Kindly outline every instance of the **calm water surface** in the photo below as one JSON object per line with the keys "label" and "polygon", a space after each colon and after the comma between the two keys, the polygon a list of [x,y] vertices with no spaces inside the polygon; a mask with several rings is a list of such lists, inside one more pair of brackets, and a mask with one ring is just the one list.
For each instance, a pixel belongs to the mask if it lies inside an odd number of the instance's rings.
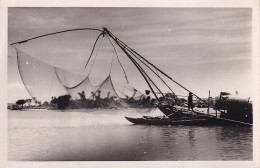
{"label": "calm water surface", "polygon": [[155,126],[133,125],[124,118],[124,116],[142,116],[134,110],[87,110],[79,112],[65,111],[67,112],[44,110],[39,111],[8,111],[8,156],[9,160],[18,161],[74,161],[111,160],[116,161],[123,160],[127,161],[131,160],[140,161],[156,160],[161,161],[165,160],[174,161],[199,160],[252,160],[252,128],[248,127],[229,127],[213,126],[209,127],[187,126]]}

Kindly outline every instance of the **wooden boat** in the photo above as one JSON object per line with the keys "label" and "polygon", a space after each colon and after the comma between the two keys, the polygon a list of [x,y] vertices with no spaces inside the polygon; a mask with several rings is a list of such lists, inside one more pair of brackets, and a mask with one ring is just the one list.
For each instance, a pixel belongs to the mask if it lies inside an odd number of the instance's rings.
{"label": "wooden boat", "polygon": [[155,125],[170,125],[175,126],[179,125],[188,126],[250,126],[248,127],[254,126],[250,123],[219,117],[214,115],[202,113],[201,112],[196,110],[192,111],[188,111],[184,108],[182,108],[177,106],[175,107],[171,107],[167,105],[162,106],[158,104],[158,108],[166,115],[162,117],[154,117],[144,116],[140,118],[125,117],[126,119],[134,124]]}
{"label": "wooden boat", "polygon": [[233,120],[225,119],[214,117],[202,117],[186,118],[176,119],[178,118],[172,119],[174,118],[170,118],[150,117],[145,117],[139,118],[125,117],[127,120],[134,124],[151,125],[162,125],[181,126],[247,126],[251,127],[253,125],[251,124],[237,121]]}
{"label": "wooden boat", "polygon": [[[169,100],[168,94],[164,94],[152,78],[148,74],[144,68],[143,69],[141,65],[145,66],[150,72],[154,74],[156,78],[160,80],[171,92],[172,98],[177,97],[171,88],[166,82],[159,74],[159,73],[170,80],[172,82],[189,93],[189,97],[193,95],[198,99],[207,104],[209,104],[206,101],[195,94],[173,79],[160,69],[150,62],[119,39],[106,28],[103,28],[105,35],[114,40],[114,41],[122,50],[126,55],[132,62],[138,70],[146,82],[157,101],[157,106],[161,112],[165,114],[166,118],[154,117],[150,117],[136,118],[124,117],[129,121],[135,124],[161,125],[235,125],[252,126],[252,124],[234,120],[219,118],[216,116],[200,113],[202,112],[189,112],[188,108],[186,107],[178,109],[176,105],[173,101],[169,101],[165,105],[164,101],[168,99]],[[155,90],[157,90],[161,97],[158,97]],[[192,103],[192,97],[191,100]]]}
{"label": "wooden boat", "polygon": [[185,118],[179,119],[162,118],[156,117],[149,117],[137,118],[125,117],[127,120],[135,124],[155,125],[189,125],[204,125],[208,123],[209,123],[209,118],[189,118],[183,119]]}

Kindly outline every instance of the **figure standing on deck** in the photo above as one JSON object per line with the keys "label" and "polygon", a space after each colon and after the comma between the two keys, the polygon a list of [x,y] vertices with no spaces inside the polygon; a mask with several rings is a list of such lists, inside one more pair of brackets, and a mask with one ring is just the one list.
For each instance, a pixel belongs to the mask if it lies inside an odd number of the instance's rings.
{"label": "figure standing on deck", "polygon": [[190,107],[193,112],[193,100],[192,93],[189,93],[188,100],[188,110],[190,110]]}

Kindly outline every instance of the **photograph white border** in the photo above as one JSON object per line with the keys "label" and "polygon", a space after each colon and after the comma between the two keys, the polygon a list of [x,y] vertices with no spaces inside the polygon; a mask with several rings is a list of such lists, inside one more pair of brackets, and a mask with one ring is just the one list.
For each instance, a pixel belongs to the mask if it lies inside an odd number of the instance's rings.
{"label": "photograph white border", "polygon": [[[0,43],[0,74],[1,78],[0,87],[0,153],[0,168],[26,168],[30,167],[35,168],[42,167],[49,168],[56,167],[54,168],[75,167],[88,167],[92,168],[97,167],[104,167],[108,168],[123,167],[127,168],[140,167],[158,168],[165,167],[163,168],[174,167],[183,167],[187,168],[192,167],[208,167],[212,168],[217,167],[252,168],[260,168],[260,157],[259,153],[260,145],[259,136],[260,131],[259,98],[260,93],[259,90],[259,0],[181,0],[115,0],[111,1],[103,0],[75,0],[71,1],[67,0],[0,0],[0,26],[1,24],[0,35],[1,38]],[[254,117],[253,126],[253,161],[129,161],[118,162],[114,161],[99,161],[101,162],[93,161],[86,161],[46,162],[8,161],[7,156],[7,148],[8,144],[7,137],[7,91],[7,66],[8,30],[8,7],[192,7],[204,7],[243,8],[252,8],[252,63],[253,74],[252,72],[254,86],[253,105]]]}

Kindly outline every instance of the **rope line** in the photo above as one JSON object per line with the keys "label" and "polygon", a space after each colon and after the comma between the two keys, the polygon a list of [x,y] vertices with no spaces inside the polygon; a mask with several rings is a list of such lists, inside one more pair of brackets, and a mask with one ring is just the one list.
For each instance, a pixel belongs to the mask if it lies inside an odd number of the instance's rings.
{"label": "rope line", "polygon": [[124,47],[122,48],[126,48],[130,50],[146,62],[156,69],[162,74],[178,85],[187,91],[191,93],[198,98],[203,101],[205,101],[198,96],[189,90],[173,79],[164,72],[151,63],[142,56],[135,51],[124,43],[124,42],[119,39],[112,33],[106,28],[103,28],[107,33],[108,34],[114,39],[118,42],[119,41],[121,42]]}
{"label": "rope line", "polygon": [[122,65],[118,55],[118,53],[115,46],[114,45],[111,40],[109,36],[106,35],[106,36],[109,40],[114,49],[115,53],[116,53],[117,59],[123,71],[125,78],[127,82],[128,84],[129,82],[129,80],[128,79],[124,68],[123,65]]}
{"label": "rope line", "polygon": [[[102,34],[103,36],[103,33],[101,33],[101,35],[100,33],[98,37],[97,37],[92,49],[91,53],[85,66],[85,68],[86,68],[91,58],[95,48],[96,44],[99,39]],[[103,37],[102,38],[103,40]]]}
{"label": "rope line", "polygon": [[113,50],[113,54],[110,66],[110,70],[109,75],[111,75],[112,68],[114,57],[114,52]]}
{"label": "rope line", "polygon": [[72,31],[88,30],[93,30],[103,32],[102,30],[93,28],[80,28],[78,29],[71,29],[57,32],[46,34],[39,36],[38,36],[31,38],[21,41],[12,43],[9,45],[20,44],[21,44],[35,39],[47,36],[58,34]]}
{"label": "rope line", "polygon": [[150,83],[151,82],[158,90],[162,95],[164,98],[164,95],[160,90],[150,78],[143,69],[133,58],[124,47],[125,46],[123,46],[116,41],[119,46],[124,52],[128,57],[134,64],[142,75],[146,81],[151,90],[154,94],[154,95],[159,102],[160,102],[158,97],[155,93]]}
{"label": "rope line", "polygon": [[[89,72],[88,75],[89,76],[93,68],[93,66],[96,60],[99,50],[103,40],[103,36],[99,45],[95,56],[92,64]],[[89,59],[90,61],[90,56]],[[86,69],[86,66],[85,67]]]}
{"label": "rope line", "polygon": [[[118,39],[117,38],[113,38],[113,35],[112,37],[114,40],[118,45],[126,54],[135,65],[138,68],[139,72],[143,75],[144,79],[146,75],[146,79],[145,79],[147,82],[150,88],[153,92],[157,99],[159,100],[157,96],[154,92],[150,84],[149,85],[149,80],[152,83],[161,94],[164,98],[165,97],[164,95],[159,88],[151,79],[140,65],[140,63],[139,65],[136,61],[130,54],[126,49],[124,44],[120,43]],[[106,32],[109,34],[110,36],[110,32]],[[150,68],[149,66],[146,67]],[[152,71],[156,74],[153,70]],[[133,56],[135,56],[134,53]]]}

